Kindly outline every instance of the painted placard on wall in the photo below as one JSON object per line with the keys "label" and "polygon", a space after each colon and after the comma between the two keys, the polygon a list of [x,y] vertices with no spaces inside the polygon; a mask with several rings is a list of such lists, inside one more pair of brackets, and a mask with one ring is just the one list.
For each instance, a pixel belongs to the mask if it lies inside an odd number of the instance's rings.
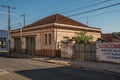
{"label": "painted placard on wall", "polygon": [[97,49],[96,53],[97,51],[96,56],[98,61],[106,61],[111,62],[120,63],[120,43],[96,43]]}

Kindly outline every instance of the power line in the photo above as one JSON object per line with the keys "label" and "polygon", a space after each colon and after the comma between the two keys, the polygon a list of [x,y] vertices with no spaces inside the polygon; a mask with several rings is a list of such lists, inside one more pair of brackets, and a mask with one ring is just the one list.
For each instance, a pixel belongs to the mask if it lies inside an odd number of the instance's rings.
{"label": "power line", "polygon": [[[83,5],[84,7],[84,4],[89,4],[94,1],[92,0],[88,1],[87,1],[83,3],[81,3],[77,5],[75,5],[75,9],[73,7],[73,6],[67,8],[71,10],[68,10],[64,11],[64,10],[59,13],[71,12],[70,11],[80,8],[82,7],[78,7],[76,8],[76,6]],[[99,1],[97,0],[93,2]],[[71,9],[72,7],[73,9]]]}
{"label": "power line", "polygon": [[106,14],[110,13],[109,14],[113,13],[118,12],[120,11],[120,9],[116,9],[114,10],[108,11],[96,14],[88,16],[82,16],[78,18],[87,18],[94,17]]}
{"label": "power line", "polygon": [[[73,10],[77,10],[77,9],[85,9],[85,8],[93,7],[93,6],[99,5],[107,2],[112,0],[105,0],[100,2],[97,2],[97,3],[91,4],[92,5],[84,6],[84,7],[77,8]],[[93,0],[88,1],[80,4],[88,4],[90,3],[93,2]],[[61,12],[59,10],[57,10],[53,12],[60,12],[60,13],[65,13],[65,12],[68,12],[68,11],[63,11]],[[33,21],[33,19],[32,20],[27,21],[28,24],[29,22]],[[70,8],[70,7],[63,8],[63,10],[67,8]],[[49,13],[52,13],[52,11],[51,12],[48,12],[48,15]],[[38,20],[38,19],[34,19],[34,20]],[[99,0],[94,1],[95,2]],[[72,11],[73,9],[69,11]],[[41,15],[43,15],[42,13]],[[36,18],[35,16],[34,18]],[[73,6],[74,6],[74,5]],[[77,6],[77,5],[76,6]],[[72,7],[72,6],[71,7]],[[47,14],[47,13],[46,13]],[[40,15],[39,15],[40,16]],[[38,16],[37,16],[38,17]]]}
{"label": "power line", "polygon": [[23,17],[23,20],[24,26],[25,28],[25,23],[26,25],[25,20],[25,16],[26,18],[25,14],[24,14],[19,17]]}
{"label": "power line", "polygon": [[[86,1],[82,3],[78,3],[74,5],[70,6],[72,7],[75,6],[82,4],[88,4],[92,2],[93,2],[93,1],[94,0],[88,0],[90,1]],[[66,7],[60,10],[66,10],[64,9],[70,8],[70,7]],[[57,13],[59,10],[56,10]],[[94,1],[95,2],[98,0],[96,0]],[[38,17],[38,16],[37,15],[37,17]],[[32,20],[31,19],[31,21],[32,21]],[[28,21],[27,20],[27,22],[28,22]]]}
{"label": "power line", "polygon": [[3,28],[3,27],[0,29],[9,29],[4,27],[5,28]]}
{"label": "power line", "polygon": [[[82,4],[87,4],[91,2],[92,1],[94,0],[90,0],[91,1],[86,1],[82,3],[78,3],[74,5],[72,5],[69,7],[65,7],[59,10],[54,11],[52,12],[57,12],[64,11],[66,9],[70,9],[74,7],[78,6]],[[94,2],[95,2],[96,1],[94,1]]]}
{"label": "power line", "polygon": [[[74,12],[76,10],[82,10],[83,9],[92,7],[98,5],[111,1],[112,0],[107,0],[103,1],[92,4],[85,6],[74,9]],[[73,10],[73,9],[68,11],[62,12],[63,13],[68,12],[72,12]]]}
{"label": "power line", "polygon": [[87,17],[93,17],[105,14],[110,13],[111,14],[112,13],[119,12],[120,10],[120,9],[115,9],[117,10],[113,10],[101,13],[89,16]]}
{"label": "power line", "polygon": [[8,52],[10,52],[10,13],[11,9],[15,9],[15,7],[8,6],[6,5],[1,5],[1,7],[9,9],[8,10]]}
{"label": "power line", "polygon": [[15,9],[15,7],[13,7],[5,5],[2,5],[0,6],[8,9],[8,30],[10,30],[10,15],[11,9]]}
{"label": "power line", "polygon": [[[105,1],[109,1],[111,0],[107,0]],[[90,6],[89,4],[88,6]]]}
{"label": "power line", "polygon": [[[45,13],[46,14],[54,13],[57,12],[61,13],[64,12],[65,9],[69,9],[75,7],[73,6],[77,6],[81,4],[88,4],[94,1],[92,0],[88,1],[86,1],[82,3],[78,3],[69,7],[65,7],[61,9],[52,11]],[[32,19],[28,21],[26,22],[30,22],[34,20],[33,19],[34,18],[38,18],[40,16],[45,15],[43,13],[40,15],[32,18]],[[99,1],[97,0],[93,2]],[[34,19],[35,20],[36,20],[38,19]]]}
{"label": "power line", "polygon": [[110,13],[109,14],[113,13],[118,12],[120,11],[120,9],[115,9],[117,10],[113,10],[100,13],[93,15],[92,15],[85,17],[79,17],[82,18],[86,18],[87,20],[87,26],[88,24],[88,18],[89,18],[93,17],[91,18],[102,15],[106,14]]}
{"label": "power line", "polygon": [[83,12],[70,15],[66,16],[69,17],[70,17],[78,15],[87,13],[96,11],[104,9],[115,6],[120,5],[120,3],[115,3],[117,4],[114,4],[102,7],[95,9]]}
{"label": "power line", "polygon": [[6,23],[6,21],[1,15],[0,18],[2,18],[2,21],[5,21]]}
{"label": "power line", "polygon": [[[87,25],[88,23],[88,18],[97,16],[109,13],[114,13],[120,11],[120,9],[115,9],[117,10],[113,10],[104,12],[97,14],[85,17],[79,17],[82,18],[87,18]],[[15,23],[16,24],[11,24],[14,26],[19,25]],[[18,28],[16,27],[11,27],[14,28]],[[5,26],[5,25],[4,24],[4,26]],[[6,24],[6,26],[7,26],[7,25]]]}

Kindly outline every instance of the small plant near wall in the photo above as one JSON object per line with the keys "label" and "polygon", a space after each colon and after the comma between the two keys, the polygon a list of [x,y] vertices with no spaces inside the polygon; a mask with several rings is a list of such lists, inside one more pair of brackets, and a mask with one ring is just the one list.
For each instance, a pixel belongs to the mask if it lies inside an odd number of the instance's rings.
{"label": "small plant near wall", "polygon": [[92,41],[93,39],[94,38],[90,35],[86,35],[86,32],[76,32],[75,35],[75,39],[76,43],[88,43]]}

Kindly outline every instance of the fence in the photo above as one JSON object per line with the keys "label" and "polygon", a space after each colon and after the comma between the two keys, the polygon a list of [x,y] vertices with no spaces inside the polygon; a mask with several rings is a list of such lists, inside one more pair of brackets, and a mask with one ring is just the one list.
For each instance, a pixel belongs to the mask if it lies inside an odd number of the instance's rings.
{"label": "fence", "polygon": [[78,59],[83,60],[96,60],[96,44],[78,44],[66,43],[62,43],[61,46],[61,57],[66,58]]}
{"label": "fence", "polygon": [[75,44],[73,47],[73,51],[74,49],[73,53],[73,57],[74,59],[87,60],[96,60],[96,44]]}

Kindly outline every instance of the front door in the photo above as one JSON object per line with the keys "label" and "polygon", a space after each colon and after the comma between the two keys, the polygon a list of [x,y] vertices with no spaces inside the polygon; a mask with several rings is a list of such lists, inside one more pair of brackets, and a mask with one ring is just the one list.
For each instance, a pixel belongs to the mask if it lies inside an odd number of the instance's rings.
{"label": "front door", "polygon": [[26,50],[27,54],[29,54],[33,55],[34,52],[35,54],[35,37],[27,37],[26,40],[26,48],[27,52]]}
{"label": "front door", "polygon": [[13,39],[15,40],[15,53],[21,53],[21,46],[22,46],[21,42],[21,38],[17,38]]}

